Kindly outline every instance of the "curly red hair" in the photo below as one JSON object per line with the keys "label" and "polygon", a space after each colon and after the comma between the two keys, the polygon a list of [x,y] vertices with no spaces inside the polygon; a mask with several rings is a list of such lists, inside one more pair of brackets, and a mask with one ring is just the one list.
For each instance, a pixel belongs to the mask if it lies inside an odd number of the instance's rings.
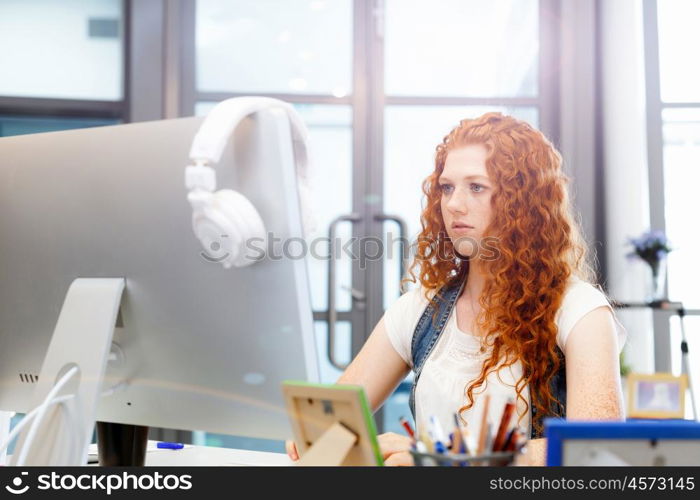
{"label": "curly red hair", "polygon": [[[415,257],[410,268],[408,281],[416,282],[415,270],[429,300],[435,300],[430,291],[437,292],[445,285],[468,277],[469,259],[458,255],[447,235],[441,211],[441,193],[438,181],[450,151],[471,144],[481,144],[487,148],[486,169],[495,188],[491,199],[493,219],[484,233],[495,245],[498,258],[481,261],[487,279],[479,301],[482,309],[477,322],[492,355],[484,362],[479,377],[464,389],[468,403],[460,409],[460,413],[474,405],[473,391],[484,383],[489,373],[521,361],[524,374],[516,384],[517,398],[528,404],[521,392],[530,385],[530,396],[540,415],[551,415],[551,408],[558,408],[557,400],[550,390],[550,382],[563,361],[557,350],[555,316],[562,302],[568,280],[572,274],[593,283],[594,275],[587,261],[587,248],[572,212],[567,192],[568,178],[563,174],[561,156],[543,134],[523,121],[497,113],[488,113],[478,118],[462,120],[437,146],[434,171],[422,183],[427,202],[421,216],[422,230],[418,237]],[[533,424],[538,431],[542,430],[541,417]]]}

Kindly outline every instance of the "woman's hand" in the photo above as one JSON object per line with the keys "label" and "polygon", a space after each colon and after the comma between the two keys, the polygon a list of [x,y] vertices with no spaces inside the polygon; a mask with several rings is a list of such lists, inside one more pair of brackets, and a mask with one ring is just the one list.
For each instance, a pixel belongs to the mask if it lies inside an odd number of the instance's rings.
{"label": "woman's hand", "polygon": [[378,440],[381,452],[386,466],[414,466],[413,458],[409,451],[412,445],[412,440],[410,437],[391,432],[378,435]]}
{"label": "woman's hand", "polygon": [[540,438],[538,439],[532,439],[527,442],[521,452],[516,457],[513,465],[518,466],[545,466],[546,462],[546,438]]}
{"label": "woman's hand", "polygon": [[295,443],[291,440],[286,440],[285,442],[285,446],[286,452],[290,459],[294,461],[298,461],[299,460],[299,456]]}
{"label": "woman's hand", "polygon": [[[378,441],[385,465],[390,466],[414,466],[413,459],[409,452],[412,444],[412,438],[405,436],[390,432],[378,435]],[[285,445],[286,453],[292,461],[299,461],[299,456],[295,443],[291,440],[286,440]]]}

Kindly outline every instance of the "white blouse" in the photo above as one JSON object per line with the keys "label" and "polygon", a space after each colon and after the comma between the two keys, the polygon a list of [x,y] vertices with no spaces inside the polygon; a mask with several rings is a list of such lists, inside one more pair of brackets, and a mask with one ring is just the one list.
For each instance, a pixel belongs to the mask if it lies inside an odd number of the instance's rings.
{"label": "white blouse", "polygon": [[[416,424],[420,430],[434,414],[447,434],[454,428],[453,414],[467,403],[465,389],[470,382],[478,378],[482,364],[490,354],[480,352],[480,338],[457,328],[456,308],[453,309],[444,330],[423,368],[416,389],[415,400]],[[479,395],[490,394],[488,421],[493,429],[497,428],[505,405],[510,399],[516,403],[516,410],[513,414],[512,425],[523,415],[518,425],[529,439],[530,433],[530,414],[526,403],[529,399],[527,385],[522,392],[525,402],[516,398],[515,386],[522,374],[522,367],[519,361],[512,365],[489,374],[483,385],[473,391],[474,406],[461,414],[467,423],[467,428],[478,432],[483,412],[484,398]],[[409,366],[413,367],[411,355],[411,342],[415,328],[428,302],[421,287],[417,287],[406,293],[398,299],[386,310],[384,318],[387,334],[394,349]],[[585,314],[601,306],[611,307],[604,294],[591,284],[574,277],[570,282],[555,320],[558,329],[557,344],[563,352],[569,334],[575,325]],[[624,328],[617,322],[618,346],[622,350],[627,334]]]}

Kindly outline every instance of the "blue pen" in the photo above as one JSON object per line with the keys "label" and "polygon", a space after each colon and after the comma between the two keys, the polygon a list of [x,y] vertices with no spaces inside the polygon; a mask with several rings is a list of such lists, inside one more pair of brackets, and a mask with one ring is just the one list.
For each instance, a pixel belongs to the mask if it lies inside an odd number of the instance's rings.
{"label": "blue pen", "polygon": [[435,442],[439,441],[445,444],[446,442],[445,434],[439,421],[434,415],[430,415],[430,424],[432,427],[432,431],[433,435],[432,437]]}
{"label": "blue pen", "polygon": [[[435,454],[442,455],[446,455],[447,451],[444,443],[440,441],[436,441],[435,446]],[[448,459],[449,460],[440,461],[439,460],[438,465],[444,466],[448,466],[451,465],[451,461]]]}
{"label": "blue pen", "polygon": [[435,453],[437,454],[441,454],[441,455],[446,453],[446,449],[444,444],[440,441],[436,441],[435,446]]}
{"label": "blue pen", "polygon": [[157,448],[162,449],[168,449],[177,450],[185,448],[183,443],[163,442],[158,442],[157,444]]}

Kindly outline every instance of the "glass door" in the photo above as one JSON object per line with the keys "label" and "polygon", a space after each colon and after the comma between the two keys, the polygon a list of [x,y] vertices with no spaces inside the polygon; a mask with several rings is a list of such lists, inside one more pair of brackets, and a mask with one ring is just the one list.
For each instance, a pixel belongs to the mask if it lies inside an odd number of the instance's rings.
{"label": "glass door", "polygon": [[[558,13],[557,3],[544,0],[499,0],[491,3],[474,0],[445,0],[429,3],[418,0],[386,0],[375,3],[381,10],[383,23],[376,35],[378,41],[377,95],[373,106],[381,112],[381,128],[376,131],[380,138],[381,152],[374,164],[381,174],[377,176],[375,189],[382,194],[382,212],[404,222],[404,230],[410,242],[414,242],[420,231],[420,214],[423,206],[422,181],[433,171],[435,149],[446,134],[464,118],[478,116],[489,111],[499,111],[524,120],[539,128],[556,141],[556,115],[557,81],[555,45]],[[398,298],[402,255],[396,250],[383,260],[381,290],[373,295],[386,309]],[[398,420],[402,415],[410,419],[408,401],[411,379],[410,374],[387,402],[383,416],[383,429],[402,433]],[[398,224],[389,219],[381,228],[386,242],[396,241]]]}
{"label": "glass door", "polygon": [[[311,138],[313,204],[318,215],[318,228],[308,242],[312,298],[322,382],[334,382],[361,348],[386,309],[399,297],[399,282],[409,262],[401,242],[410,242],[420,232],[421,182],[432,171],[434,150],[445,134],[463,118],[498,109],[531,122],[556,140],[557,65],[556,63],[557,0],[498,0],[490,3],[477,0],[346,0],[324,1],[293,0],[281,2],[198,0],[195,14],[195,62],[191,69],[195,80],[182,86],[193,89],[192,96],[182,95],[200,115],[219,100],[242,95],[268,95],[293,103],[307,122]],[[376,415],[379,430],[400,432],[398,416],[410,417],[407,400],[410,376]],[[256,50],[239,50],[243,42]]]}

